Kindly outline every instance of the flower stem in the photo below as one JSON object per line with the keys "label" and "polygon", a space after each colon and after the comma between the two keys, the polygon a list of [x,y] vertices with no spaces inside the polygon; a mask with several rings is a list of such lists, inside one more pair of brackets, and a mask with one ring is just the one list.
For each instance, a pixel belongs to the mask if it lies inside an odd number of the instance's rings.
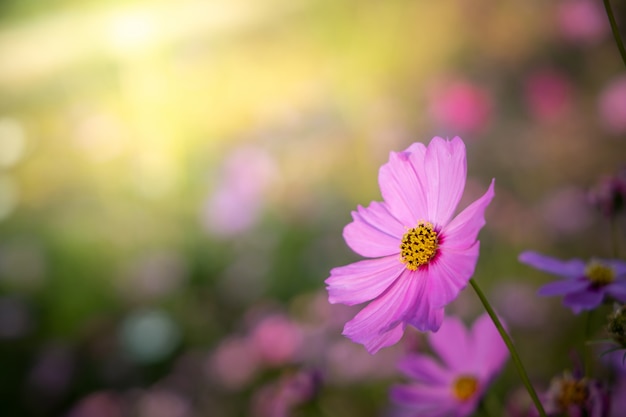
{"label": "flower stem", "polygon": [[609,0],[603,0],[604,5],[610,24],[613,36],[617,44],[620,54],[625,66],[626,66],[626,50],[622,41],[614,16]]}
{"label": "flower stem", "polygon": [[535,405],[541,417],[547,417],[544,409],[529,379],[523,364],[511,339],[482,291],[473,278],[470,278],[470,283],[478,296],[501,336],[511,354],[511,356],[522,381]]}
{"label": "flower stem", "polygon": [[591,377],[592,359],[592,346],[586,342],[590,339],[592,319],[592,314],[593,310],[588,310],[586,314],[585,334],[584,336],[585,340],[585,344],[583,348],[584,350],[584,361],[585,377]]}

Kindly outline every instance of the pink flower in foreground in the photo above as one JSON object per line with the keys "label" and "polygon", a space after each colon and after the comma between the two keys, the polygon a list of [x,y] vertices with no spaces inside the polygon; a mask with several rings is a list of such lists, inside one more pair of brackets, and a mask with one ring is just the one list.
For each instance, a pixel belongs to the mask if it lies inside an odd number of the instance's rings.
{"label": "pink flower in foreground", "polygon": [[352,214],[354,221],[345,227],[343,235],[348,245],[357,253],[371,259],[332,269],[326,282],[330,303],[353,305],[372,301],[344,326],[343,334],[354,341],[363,344],[370,353],[395,343],[401,338],[407,323],[422,331],[438,331],[443,319],[443,307],[457,297],[473,275],[479,253],[478,232],[485,223],[484,212],[494,195],[493,180],[487,192],[453,219],[452,216],[463,193],[466,177],[466,154],[464,142],[456,136],[451,142],[435,136],[428,147],[420,143],[413,144],[404,152],[392,152],[388,163],[382,166],[379,173],[379,183],[384,202],[371,202],[369,208],[360,206]]}
{"label": "pink flower in foreground", "polygon": [[579,259],[574,259],[563,261],[531,251],[527,251],[519,254],[519,261],[539,270],[559,276],[565,279],[548,283],[539,289],[538,294],[544,296],[564,295],[563,304],[571,308],[576,315],[584,310],[593,310],[606,300],[611,298],[626,304],[626,262],[612,259],[593,259],[587,263]]}
{"label": "pink flower in foreground", "polygon": [[483,313],[475,322],[469,331],[458,318],[447,316],[439,332],[427,335],[432,350],[440,357],[441,363],[429,355],[421,354],[408,354],[399,364],[399,369],[413,380],[410,384],[393,386],[390,394],[393,401],[402,406],[402,411],[407,411],[407,415],[427,417],[465,417],[473,413],[491,381],[500,371],[508,358],[509,353],[496,328],[488,315]]}

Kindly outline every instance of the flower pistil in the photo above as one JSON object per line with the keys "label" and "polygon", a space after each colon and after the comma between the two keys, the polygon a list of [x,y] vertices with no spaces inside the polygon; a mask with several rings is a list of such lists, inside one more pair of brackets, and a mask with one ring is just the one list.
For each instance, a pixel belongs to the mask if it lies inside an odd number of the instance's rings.
{"label": "flower pistil", "polygon": [[427,264],[433,259],[437,252],[439,243],[439,236],[430,222],[419,221],[416,227],[407,230],[403,237],[400,246],[401,263],[406,264],[406,268],[412,271],[416,271],[419,267]]}
{"label": "flower pistil", "polygon": [[595,261],[591,261],[586,267],[585,272],[586,277],[591,281],[594,286],[601,287],[605,286],[612,283],[615,279],[615,274],[614,270],[610,267],[602,264]]}
{"label": "flower pistil", "polygon": [[478,380],[474,377],[470,375],[462,375],[455,379],[452,388],[454,397],[458,400],[463,402],[469,400],[478,390]]}

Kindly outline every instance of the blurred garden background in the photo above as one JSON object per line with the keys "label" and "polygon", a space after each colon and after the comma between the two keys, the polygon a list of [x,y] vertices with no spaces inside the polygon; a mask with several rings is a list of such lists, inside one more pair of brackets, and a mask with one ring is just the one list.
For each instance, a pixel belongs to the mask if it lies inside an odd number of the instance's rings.
{"label": "blurred garden background", "polygon": [[[343,243],[342,230],[354,208],[380,198],[376,174],[390,153],[435,136],[464,138],[468,153],[468,183],[461,208],[485,191],[491,178],[496,178],[496,197],[488,210],[476,278],[507,323],[537,389],[545,389],[554,375],[576,367],[584,335],[583,318],[562,307],[559,299],[535,297],[536,288],[552,279],[517,262],[519,252],[530,249],[561,258],[613,257],[609,221],[593,203],[599,184],[626,168],[626,75],[600,0],[509,1],[202,0],[107,1],[103,0],[3,0],[0,4],[0,416],[87,417],[385,416],[393,411],[387,395],[389,384],[402,380],[394,365],[400,353],[425,348],[423,336],[410,330],[400,344],[372,355],[340,335],[344,323],[359,309],[328,305],[324,282],[331,268],[360,259]],[[511,363],[488,395],[490,407],[501,412],[527,400]],[[483,310],[469,288],[446,310],[470,322]],[[626,34],[626,6],[615,0],[617,18]],[[593,316],[598,338],[608,309]],[[623,218],[619,222],[622,254],[626,248]]]}

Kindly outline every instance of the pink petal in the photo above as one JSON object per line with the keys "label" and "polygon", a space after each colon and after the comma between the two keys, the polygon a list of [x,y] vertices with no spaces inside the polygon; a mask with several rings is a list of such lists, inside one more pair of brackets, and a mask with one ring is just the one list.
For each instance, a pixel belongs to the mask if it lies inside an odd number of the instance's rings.
{"label": "pink petal", "polygon": [[380,257],[400,253],[399,245],[406,230],[398,220],[389,213],[384,203],[372,202],[368,208],[364,208],[360,206],[352,214],[354,221],[350,223],[344,228],[343,237],[350,248],[360,255],[367,257]]}
{"label": "pink petal", "polygon": [[340,303],[350,305],[354,305],[372,300],[382,294],[400,275],[405,270],[404,266],[396,256],[383,257],[385,258],[359,261],[355,263],[340,267],[334,268],[330,271],[331,276],[325,280],[329,294],[329,302],[332,304]]}
{"label": "pink petal", "polygon": [[455,137],[451,142],[436,136],[431,141],[426,151],[425,159],[426,185],[426,190],[428,209],[428,220],[439,226],[445,226],[452,216],[462,196],[466,179],[466,152],[464,143],[459,137]]}
{"label": "pink petal", "polygon": [[[381,167],[379,173],[379,184],[383,198],[387,204],[389,211],[407,227],[414,227],[419,219],[425,219],[427,215],[427,211],[424,188],[416,174],[408,156],[412,154],[408,152],[391,152],[389,162]],[[414,146],[409,149],[420,150],[420,146]]]}
{"label": "pink petal", "polygon": [[582,260],[576,259],[565,261],[542,255],[532,251],[527,251],[520,254],[518,258],[519,261],[542,271],[566,278],[576,278],[584,276],[586,264]]}
{"label": "pink petal", "polygon": [[419,282],[405,269],[401,276],[381,295],[363,309],[350,321],[344,327],[343,334],[355,342],[363,344],[372,355],[383,347],[394,344],[402,337],[405,325],[404,318],[413,303]]}
{"label": "pink petal", "polygon": [[490,317],[487,313],[483,313],[474,323],[471,330],[471,336],[474,354],[473,363],[475,371],[480,376],[482,381],[488,381],[501,370],[509,356],[509,351],[501,336]]}
{"label": "pink petal", "polygon": [[427,270],[428,276],[428,297],[430,305],[435,308],[442,308],[457,297],[460,291],[464,289],[474,273],[479,253],[479,243],[477,240],[469,249],[458,250],[446,248],[441,250],[437,258],[429,265]]}
{"label": "pink petal", "polygon": [[412,280],[417,282],[416,290],[413,295],[413,304],[407,313],[405,318],[406,322],[419,330],[424,332],[431,331],[437,331],[442,324],[444,312],[443,308],[433,308],[428,299],[428,271],[423,269],[417,271],[410,273],[413,275]]}
{"label": "pink petal", "polygon": [[569,293],[583,291],[589,286],[589,281],[585,278],[580,279],[572,279],[560,280],[548,283],[543,286],[538,290],[538,294],[542,296],[548,296],[563,295]]}
{"label": "pink petal", "polygon": [[453,397],[449,386],[443,386],[439,385],[435,386],[421,385],[396,385],[391,388],[390,393],[390,398],[395,402],[410,407],[413,416],[430,417],[457,416],[456,411],[457,405]]}
{"label": "pink petal", "polygon": [[466,248],[472,245],[476,240],[479,232],[485,223],[484,213],[486,209],[495,195],[494,190],[495,178],[491,183],[486,193],[471,204],[452,220],[442,231],[444,239],[441,245],[442,248]]}
{"label": "pink petal", "polygon": [[473,356],[474,350],[471,344],[472,340],[465,326],[460,319],[451,316],[447,316],[438,332],[429,334],[428,339],[429,343],[433,350],[453,372],[461,371],[467,371],[471,361],[474,360]]}
{"label": "pink petal", "polygon": [[418,354],[408,354],[402,358],[398,364],[398,368],[406,375],[414,380],[428,384],[441,384],[446,385],[450,383],[454,376],[449,370],[445,368],[431,357],[426,355]]}

